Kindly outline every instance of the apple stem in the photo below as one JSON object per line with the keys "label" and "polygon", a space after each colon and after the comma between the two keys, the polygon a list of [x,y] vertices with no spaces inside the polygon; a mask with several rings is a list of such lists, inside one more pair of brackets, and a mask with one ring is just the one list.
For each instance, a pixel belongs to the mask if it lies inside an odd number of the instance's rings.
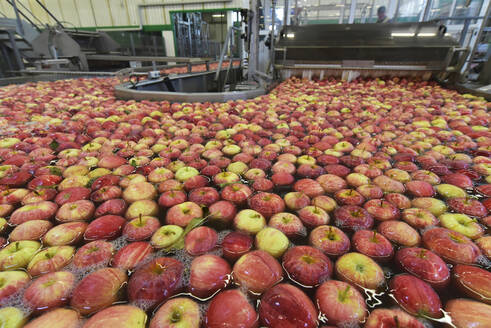
{"label": "apple stem", "polygon": [[394,323],[395,321],[396,328],[400,328],[400,324],[399,321],[398,316],[394,316]]}
{"label": "apple stem", "polygon": [[377,233],[374,229],[372,237],[372,242],[376,242],[377,240],[376,236],[377,234]]}
{"label": "apple stem", "polygon": [[348,295],[347,295],[351,287],[351,286],[348,285],[345,289],[345,290],[340,293],[340,298],[341,302],[344,302]]}
{"label": "apple stem", "polygon": [[142,215],[140,212],[139,217],[139,224],[141,227],[142,223]]}
{"label": "apple stem", "polygon": [[19,242],[17,242],[16,241],[15,246],[16,251],[19,251]]}

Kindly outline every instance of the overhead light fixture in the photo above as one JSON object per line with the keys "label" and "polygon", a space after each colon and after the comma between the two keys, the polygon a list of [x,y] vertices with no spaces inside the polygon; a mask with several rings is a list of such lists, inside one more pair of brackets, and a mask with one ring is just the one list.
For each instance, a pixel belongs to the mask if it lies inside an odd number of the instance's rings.
{"label": "overhead light fixture", "polygon": [[432,37],[436,36],[436,33],[418,33],[418,37]]}
{"label": "overhead light fixture", "polygon": [[411,37],[415,36],[415,33],[411,32],[392,32],[391,35],[393,37]]}
{"label": "overhead light fixture", "polygon": [[293,33],[287,33],[286,36],[288,38],[294,38],[295,36],[295,34]]}
{"label": "overhead light fixture", "polygon": [[224,14],[213,14],[212,17],[215,18],[221,18],[225,16]]}

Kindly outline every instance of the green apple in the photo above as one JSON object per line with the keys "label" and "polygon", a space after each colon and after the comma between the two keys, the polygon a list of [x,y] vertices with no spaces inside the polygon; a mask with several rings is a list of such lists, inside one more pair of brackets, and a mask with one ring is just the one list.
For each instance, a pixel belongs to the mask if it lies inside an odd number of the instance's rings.
{"label": "green apple", "polygon": [[184,231],[180,226],[174,225],[165,225],[156,230],[152,236],[150,242],[153,247],[158,248],[165,248],[170,246],[176,242],[180,238]]}
{"label": "green apple", "polygon": [[232,156],[237,154],[240,153],[241,149],[241,147],[237,145],[235,145],[231,144],[233,145],[228,145],[222,148],[222,151],[225,155]]}
{"label": "green apple", "polygon": [[27,317],[24,312],[17,308],[13,307],[5,307],[0,309],[0,327],[5,328],[19,328],[23,327],[27,319]]}
{"label": "green apple", "polygon": [[0,270],[4,271],[7,270],[12,270],[26,267],[30,261],[41,247],[41,243],[34,241],[29,241],[20,241],[12,243],[8,245],[0,251]]}
{"label": "green apple", "polygon": [[7,220],[5,218],[1,217],[0,218],[0,233],[4,231],[7,227],[8,226],[7,224]]}
{"label": "green apple", "polygon": [[429,197],[420,197],[412,200],[412,207],[420,208],[425,209],[432,213],[433,215],[438,216],[446,212],[447,210],[447,205],[441,200],[435,198]]}
{"label": "green apple", "polygon": [[38,276],[45,273],[54,272],[59,270],[68,264],[71,260],[75,252],[75,248],[71,246],[53,246],[43,250],[39,252],[32,258],[27,267],[27,270],[31,276]]}
{"label": "green apple", "polygon": [[196,328],[200,326],[200,312],[199,305],[194,301],[188,298],[178,297],[169,300],[162,305],[152,318],[149,328],[159,328],[163,327],[174,328]]}
{"label": "green apple", "polygon": [[6,138],[0,139],[0,148],[9,148],[20,142],[21,142],[21,140],[17,138],[13,137],[8,137]]}
{"label": "green apple", "polygon": [[238,175],[241,175],[245,173],[248,169],[248,165],[240,161],[238,161],[236,162],[230,163],[227,168],[227,171],[232,172]]}
{"label": "green apple", "polygon": [[297,158],[297,164],[301,165],[302,164],[307,164],[312,165],[316,163],[316,159],[314,157],[307,155],[302,155]]}
{"label": "green apple", "polygon": [[454,185],[448,184],[440,184],[435,186],[435,188],[438,193],[439,194],[445,198],[468,197],[467,193],[461,188]]}
{"label": "green apple", "polygon": [[263,215],[258,212],[251,209],[244,209],[239,212],[234,218],[234,225],[236,229],[252,234],[255,234],[261,231],[266,225],[266,221]]}
{"label": "green apple", "polygon": [[480,237],[484,234],[484,230],[478,222],[470,217],[464,214],[456,213],[445,213],[439,216],[439,218],[442,226],[448,229],[461,233],[466,236],[472,239],[476,239]]}
{"label": "green apple", "polygon": [[141,216],[158,216],[159,207],[156,202],[152,200],[147,199],[145,200],[138,200],[132,203],[128,208],[125,215],[126,218],[129,219],[137,218]]}
{"label": "green apple", "polygon": [[289,244],[289,240],[287,236],[281,231],[271,227],[267,227],[259,231],[256,235],[256,247],[267,252],[273,256],[277,258],[281,257],[288,248]]}
{"label": "green apple", "polygon": [[179,181],[183,182],[194,176],[199,175],[199,171],[193,167],[191,167],[186,166],[178,169],[175,174],[175,178]]}

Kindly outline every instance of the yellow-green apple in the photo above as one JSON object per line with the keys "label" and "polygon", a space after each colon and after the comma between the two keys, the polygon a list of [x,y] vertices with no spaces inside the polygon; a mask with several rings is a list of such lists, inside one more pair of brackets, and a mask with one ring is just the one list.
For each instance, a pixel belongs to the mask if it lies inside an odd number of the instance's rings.
{"label": "yellow-green apple", "polygon": [[87,275],[80,281],[74,289],[72,295],[70,302],[70,305],[84,315],[99,311],[111,305],[118,300],[118,293],[122,287],[127,283],[127,276],[122,270],[115,268],[103,268]]}
{"label": "yellow-green apple", "polygon": [[75,251],[74,247],[68,246],[53,246],[45,249],[39,252],[32,258],[27,267],[27,271],[32,277],[41,275],[46,273],[53,272],[57,271],[66,266],[71,260],[73,256]]}
{"label": "yellow-green apple", "polygon": [[146,199],[148,200],[141,200],[131,203],[127,210],[125,214],[125,218],[129,220],[131,219],[138,218],[141,216],[150,216],[157,217],[159,212],[159,207],[156,201]]}
{"label": "yellow-green apple", "polygon": [[19,292],[23,288],[30,282],[30,278],[26,272],[13,270],[9,271],[0,272],[0,304],[6,298]]}
{"label": "yellow-green apple", "polygon": [[36,241],[26,241],[18,241],[11,243],[0,250],[0,270],[4,271],[25,268],[33,257],[38,252],[41,247],[40,243]]}
{"label": "yellow-green apple", "polygon": [[434,198],[428,197],[422,197],[418,198],[414,198],[412,201],[412,206],[418,208],[422,208],[427,210],[431,212],[433,215],[438,216],[442,214],[447,211],[447,206],[442,200]]}
{"label": "yellow-green apple", "polygon": [[462,188],[449,184],[440,184],[435,186],[435,190],[436,190],[438,194],[447,199],[449,199],[459,197],[466,197],[468,196],[466,192]]}
{"label": "yellow-green apple", "polygon": [[262,230],[266,225],[266,221],[263,215],[255,210],[249,209],[244,209],[237,213],[237,214],[234,218],[234,227],[238,230],[246,232],[250,234],[255,234]]}
{"label": "yellow-green apple", "polygon": [[74,245],[83,239],[83,235],[87,228],[88,224],[84,222],[67,222],[69,223],[60,224],[50,229],[44,236],[42,240],[45,245],[51,246],[55,246]]}
{"label": "yellow-green apple", "polygon": [[188,298],[182,297],[178,297],[169,300],[161,306],[151,319],[149,328],[199,328],[201,322],[199,305],[194,301]]}
{"label": "yellow-green apple", "polygon": [[385,281],[384,273],[381,267],[373,260],[369,257],[360,253],[352,252],[343,255],[336,261],[335,266],[336,275],[342,280],[355,285],[357,287],[375,290],[382,286]]}
{"label": "yellow-green apple", "polygon": [[166,248],[173,245],[182,235],[184,231],[180,226],[174,225],[164,225],[156,230],[153,234],[151,238],[151,245],[156,248]]}
{"label": "yellow-green apple", "polygon": [[247,253],[238,259],[233,268],[233,272],[234,282],[253,293],[260,294],[262,293],[279,282],[283,279],[283,271],[279,262],[267,252],[260,250],[257,250]]}
{"label": "yellow-green apple", "polygon": [[287,236],[279,230],[271,227],[266,227],[260,231],[256,235],[255,240],[256,248],[267,252],[273,256],[277,258],[281,257],[287,249],[289,245],[289,241]]}
{"label": "yellow-green apple", "polygon": [[76,280],[75,276],[71,272],[63,271],[53,272],[44,275],[35,280],[24,292],[24,300],[27,305],[36,311],[45,311],[62,306],[67,303],[69,299]]}
{"label": "yellow-green apple", "polygon": [[7,328],[22,328],[27,320],[26,314],[21,310],[15,307],[9,306],[7,307],[0,308],[0,327]]}
{"label": "yellow-green apple", "polygon": [[123,192],[123,199],[129,203],[135,202],[139,200],[152,200],[156,198],[157,192],[156,188],[151,184],[147,182],[136,182],[130,184]]}
{"label": "yellow-green apple", "polygon": [[478,222],[470,217],[464,214],[458,213],[444,213],[437,218],[440,220],[442,226],[446,228],[460,233],[471,239],[476,239],[480,237],[484,234],[484,230]]}
{"label": "yellow-green apple", "polygon": [[194,176],[195,176],[199,175],[199,171],[196,168],[188,166],[186,166],[179,168],[175,173],[175,178],[179,181],[184,182],[190,178]]}
{"label": "yellow-green apple", "polygon": [[325,316],[329,324],[341,326],[357,326],[365,321],[368,313],[364,298],[356,288],[346,282],[333,280],[329,280],[318,287],[315,296],[320,312]]}
{"label": "yellow-green apple", "polygon": [[24,188],[11,188],[13,189],[8,189],[0,191],[0,203],[6,205],[14,205],[20,203],[25,196],[29,193],[29,190]]}

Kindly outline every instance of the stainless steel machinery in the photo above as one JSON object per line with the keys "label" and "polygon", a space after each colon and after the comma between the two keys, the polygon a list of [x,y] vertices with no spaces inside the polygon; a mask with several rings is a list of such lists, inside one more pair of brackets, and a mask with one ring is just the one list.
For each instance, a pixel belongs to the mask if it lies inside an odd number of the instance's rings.
{"label": "stainless steel machinery", "polygon": [[432,23],[399,23],[397,24],[342,24],[291,26],[284,26],[279,33],[279,37],[274,49],[274,67],[278,78],[284,79],[294,75],[310,78],[315,77],[340,76],[346,79],[350,79],[360,76],[417,76],[425,79],[434,78],[445,80],[458,73],[467,53],[467,49],[459,46],[458,42],[445,34],[445,26]]}

